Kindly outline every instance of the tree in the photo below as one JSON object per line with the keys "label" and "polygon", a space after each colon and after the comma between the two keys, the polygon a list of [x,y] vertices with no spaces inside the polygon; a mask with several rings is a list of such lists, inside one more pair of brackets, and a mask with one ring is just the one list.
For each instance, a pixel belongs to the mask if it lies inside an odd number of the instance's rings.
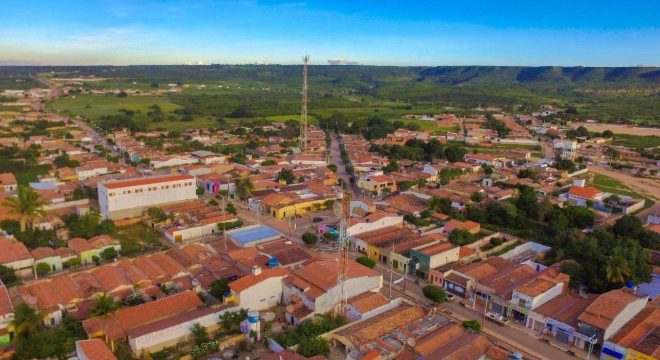
{"label": "tree", "polygon": [[330,164],[326,166],[328,167],[327,168],[333,172],[334,173],[336,173],[338,169],[336,164]]}
{"label": "tree", "polygon": [[214,280],[211,284],[210,290],[210,294],[219,300],[222,300],[229,289],[229,285],[228,287],[229,281],[226,279],[216,279],[218,280]]}
{"label": "tree", "polygon": [[461,246],[469,244],[475,241],[477,239],[474,235],[463,229],[454,229],[449,235],[448,240],[453,244]]}
{"label": "tree", "polygon": [[101,258],[102,258],[107,261],[111,261],[118,257],[118,253],[114,247],[109,247],[105,249],[100,253]]}
{"label": "tree", "polygon": [[357,258],[356,257],[356,262],[357,262],[369,268],[374,268],[376,264],[376,262],[372,259],[366,256],[361,256]]}
{"label": "tree", "polygon": [[51,266],[47,263],[41,262],[36,265],[36,273],[38,276],[42,276],[50,272],[51,270]]}
{"label": "tree", "polygon": [[456,162],[463,161],[464,157],[467,151],[463,148],[455,146],[450,146],[445,149],[445,153],[444,154],[446,159],[451,162]]}
{"label": "tree", "polygon": [[234,204],[230,202],[229,204],[228,202],[224,210],[229,213],[232,214],[236,215],[237,214],[237,210],[234,205]]}
{"label": "tree", "polygon": [[614,137],[614,133],[610,130],[606,130],[602,132],[602,137],[607,138],[612,138]]}
{"label": "tree", "polygon": [[326,357],[330,355],[330,342],[323,338],[316,336],[314,337],[307,337],[303,339],[298,346],[298,353],[303,356],[310,358],[315,356],[322,355]]}
{"label": "tree", "polygon": [[196,191],[196,195],[199,196],[203,196],[205,194],[205,190],[204,187],[197,187]]}
{"label": "tree", "polygon": [[399,166],[398,162],[394,161],[390,161],[383,169],[384,173],[385,171],[386,173],[399,171]]}
{"label": "tree", "polygon": [[480,202],[484,199],[485,195],[482,193],[478,191],[476,191],[471,194],[470,199],[475,202],[479,203]]}
{"label": "tree", "polygon": [[24,232],[28,228],[32,228],[32,221],[41,216],[45,216],[46,214],[43,208],[47,203],[46,201],[42,200],[39,194],[35,190],[28,186],[19,186],[17,196],[6,198],[2,204],[9,209],[9,214],[15,215],[19,217],[20,227],[21,232]]}
{"label": "tree", "polygon": [[622,237],[628,237],[637,238],[641,236],[645,231],[642,220],[635,216],[631,215],[625,215],[616,221],[614,225],[611,227],[611,231],[615,234]]}
{"label": "tree", "polygon": [[194,323],[190,330],[194,340],[195,345],[200,345],[209,341],[209,338],[207,328],[203,326],[198,323]]}
{"label": "tree", "polygon": [[477,333],[479,333],[481,330],[481,324],[476,320],[467,320],[462,322],[462,325],[464,329],[473,331]]}
{"label": "tree", "polygon": [[100,294],[95,300],[95,305],[92,311],[92,315],[96,316],[108,314],[120,308],[120,304],[111,297],[106,294]]}
{"label": "tree", "polygon": [[20,338],[26,338],[35,333],[43,324],[44,314],[40,312],[26,303],[22,303],[14,308],[14,318],[13,323],[15,336],[14,341]]}
{"label": "tree", "polygon": [[261,163],[261,166],[270,166],[275,165],[278,163],[275,160],[271,159],[267,159]]}
{"label": "tree", "polygon": [[17,281],[17,278],[14,270],[3,265],[0,265],[0,280],[7,286],[9,286],[13,284]]}
{"label": "tree", "polygon": [[306,232],[302,235],[302,239],[307,245],[311,245],[316,243],[318,239],[318,236],[315,234],[310,232]]}
{"label": "tree", "polygon": [[615,249],[614,254],[608,259],[606,267],[606,276],[607,280],[613,283],[618,284],[623,284],[627,277],[631,275],[630,269],[626,260],[621,253],[619,249]]}
{"label": "tree", "polygon": [[432,285],[427,285],[422,288],[422,289],[424,296],[428,298],[437,303],[442,303],[446,301],[446,294],[444,290],[436,286]]}
{"label": "tree", "polygon": [[292,170],[288,169],[283,169],[278,172],[276,179],[279,181],[283,181],[287,184],[291,184],[295,182],[295,177]]}
{"label": "tree", "polygon": [[246,199],[250,198],[253,194],[254,190],[254,186],[249,178],[244,178],[246,179],[236,179],[235,182],[236,191],[238,196],[242,199]]}
{"label": "tree", "polygon": [[414,182],[405,180],[404,181],[400,181],[396,184],[399,191],[408,191],[412,186],[416,185]]}

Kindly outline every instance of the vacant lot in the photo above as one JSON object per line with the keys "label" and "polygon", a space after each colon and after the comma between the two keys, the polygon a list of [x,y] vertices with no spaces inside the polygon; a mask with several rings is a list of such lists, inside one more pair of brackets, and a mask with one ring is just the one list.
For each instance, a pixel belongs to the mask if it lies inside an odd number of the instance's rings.
{"label": "vacant lot", "polygon": [[122,247],[121,252],[121,256],[136,256],[142,253],[146,252],[159,250],[164,248],[164,246],[161,242],[162,234],[155,230],[141,223],[137,223],[131,225],[117,228],[115,237],[119,239]]}
{"label": "vacant lot", "polygon": [[121,98],[115,95],[79,95],[56,99],[48,104],[48,108],[60,112],[66,112],[72,115],[79,115],[94,120],[103,115],[119,114],[121,109],[125,109],[145,113],[151,111],[150,106],[155,105],[160,106],[163,112],[167,114],[180,107],[170,102],[169,98],[162,96],[130,96]]}

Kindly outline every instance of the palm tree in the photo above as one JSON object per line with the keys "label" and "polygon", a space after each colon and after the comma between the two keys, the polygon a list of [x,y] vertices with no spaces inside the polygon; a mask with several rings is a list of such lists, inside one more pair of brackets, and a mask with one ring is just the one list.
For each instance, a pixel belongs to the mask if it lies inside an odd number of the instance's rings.
{"label": "palm tree", "polygon": [[240,198],[244,198],[247,199],[251,197],[254,191],[254,187],[250,179],[248,178],[244,178],[246,179],[239,179],[235,180],[235,182],[236,190]]}
{"label": "palm tree", "polygon": [[120,307],[120,304],[111,297],[106,294],[102,294],[96,298],[95,302],[95,306],[92,312],[93,316],[104,315],[110,313],[116,310]]}
{"label": "palm tree", "polygon": [[26,303],[22,303],[16,307],[14,311],[14,318],[13,322],[15,335],[14,340],[15,341],[20,338],[27,337],[36,332],[43,324],[44,315]]}
{"label": "palm tree", "polygon": [[19,186],[17,197],[6,198],[2,205],[10,209],[9,213],[15,215],[19,215],[21,232],[24,232],[27,228],[32,226],[32,221],[39,216],[45,216],[46,212],[42,208],[48,203],[41,199],[40,195],[33,189],[27,186]]}
{"label": "palm tree", "polygon": [[614,254],[608,259],[606,267],[606,279],[612,283],[619,284],[623,283],[630,274],[630,270],[626,260],[620,253],[620,252],[615,250]]}

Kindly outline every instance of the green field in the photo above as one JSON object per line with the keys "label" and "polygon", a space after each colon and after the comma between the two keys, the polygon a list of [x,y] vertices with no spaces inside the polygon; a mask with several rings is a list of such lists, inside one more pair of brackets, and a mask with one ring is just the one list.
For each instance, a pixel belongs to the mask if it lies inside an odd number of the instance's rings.
{"label": "green field", "polygon": [[621,134],[616,134],[612,143],[612,144],[617,145],[623,146],[631,148],[645,148],[660,147],[660,137],[656,136],[641,136]]}
{"label": "green field", "polygon": [[56,99],[48,104],[49,109],[62,113],[68,113],[72,115],[79,115],[94,120],[103,115],[120,114],[119,109],[126,109],[145,113],[151,110],[148,108],[153,105],[159,105],[166,114],[180,107],[172,103],[167,97],[157,96],[132,96],[121,98],[115,95],[77,95]]}
{"label": "green field", "polygon": [[128,226],[118,227],[116,230],[115,238],[119,239],[122,247],[121,252],[122,256],[135,256],[147,251],[161,250],[164,246],[160,241],[162,234],[155,230],[141,223],[137,223]]}

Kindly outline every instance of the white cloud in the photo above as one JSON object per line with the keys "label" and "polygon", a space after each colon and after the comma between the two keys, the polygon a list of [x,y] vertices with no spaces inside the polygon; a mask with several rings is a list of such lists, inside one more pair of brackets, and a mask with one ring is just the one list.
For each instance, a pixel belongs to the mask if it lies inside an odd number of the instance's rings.
{"label": "white cloud", "polygon": [[359,62],[349,61],[346,59],[330,59],[332,60],[328,60],[328,64],[333,65],[357,65],[358,63]]}

